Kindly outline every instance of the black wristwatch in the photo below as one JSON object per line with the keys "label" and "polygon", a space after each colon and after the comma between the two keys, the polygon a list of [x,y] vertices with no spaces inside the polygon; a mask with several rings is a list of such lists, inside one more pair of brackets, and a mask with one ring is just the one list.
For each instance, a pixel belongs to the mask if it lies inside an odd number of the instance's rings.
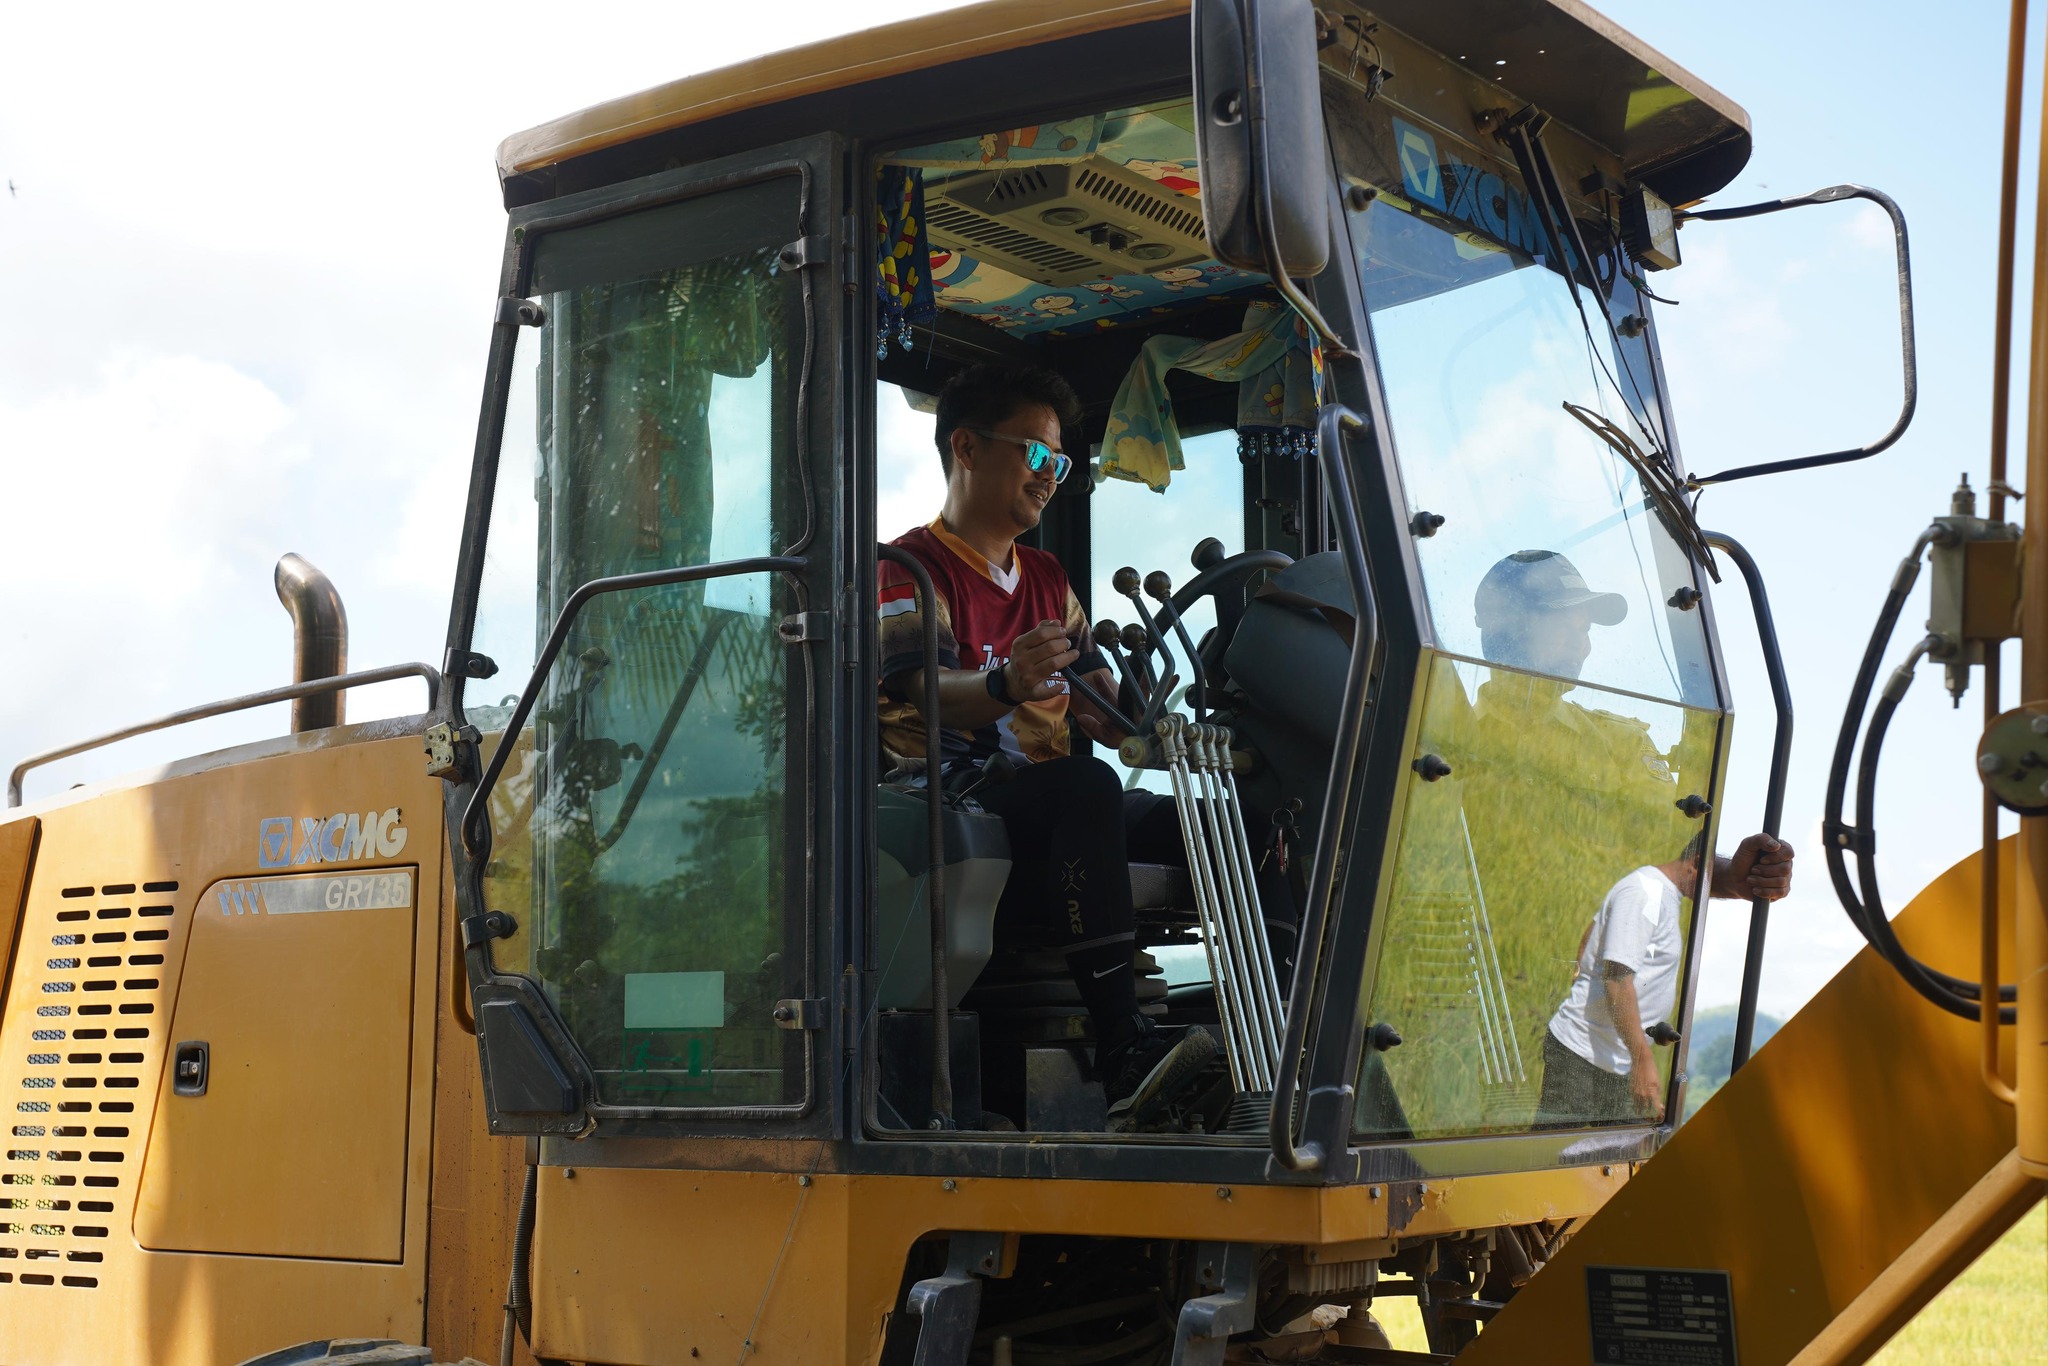
{"label": "black wristwatch", "polygon": [[1022,704],[1010,694],[1007,686],[1006,665],[989,670],[985,675],[987,691],[990,697],[1006,706],[1013,708]]}

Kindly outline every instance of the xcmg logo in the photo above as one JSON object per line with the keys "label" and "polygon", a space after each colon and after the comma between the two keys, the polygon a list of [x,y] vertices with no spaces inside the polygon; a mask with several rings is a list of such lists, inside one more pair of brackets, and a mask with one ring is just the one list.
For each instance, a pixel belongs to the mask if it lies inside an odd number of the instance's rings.
{"label": "xcmg logo", "polygon": [[326,817],[299,817],[279,816],[262,819],[259,828],[258,864],[265,869],[395,856],[405,848],[408,832],[403,826],[401,808],[394,807],[381,812],[339,813]]}
{"label": "xcmg logo", "polygon": [[[1404,196],[1533,258],[1547,254],[1543,224],[1526,191],[1494,171],[1469,165],[1440,150],[1433,134],[1396,116],[1392,121]],[[1563,247],[1568,259],[1574,254],[1568,242]]]}

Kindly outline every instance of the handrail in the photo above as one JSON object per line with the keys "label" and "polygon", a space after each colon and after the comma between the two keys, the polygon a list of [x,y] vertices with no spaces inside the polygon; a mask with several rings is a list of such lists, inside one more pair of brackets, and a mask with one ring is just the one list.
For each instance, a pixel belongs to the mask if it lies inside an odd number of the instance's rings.
{"label": "handrail", "polygon": [[1772,461],[1721,471],[1709,476],[1688,478],[1688,484],[1693,490],[1745,478],[1861,460],[1885,451],[1899,439],[1912,421],[1917,405],[1917,371],[1911,269],[1906,221],[1897,203],[1883,192],[1856,184],[1841,184],[1798,196],[1727,208],[1686,210],[1676,213],[1677,221],[1726,221],[1763,215],[1795,208],[1859,198],[1875,204],[1888,215],[1893,229],[1899,297],[1903,387],[1902,407],[1889,430],[1867,445],[1822,454]]}
{"label": "handrail", "polygon": [[1268,1137],[1274,1159],[1288,1171],[1320,1170],[1325,1156],[1319,1144],[1295,1145],[1293,1126],[1294,1101],[1323,941],[1335,892],[1338,846],[1344,836],[1344,815],[1363,738],[1367,685],[1379,638],[1379,615],[1365,566],[1365,549],[1342,439],[1344,431],[1364,429],[1368,419],[1349,408],[1334,404],[1324,407],[1319,423],[1318,455],[1352,591],[1356,621],[1326,791],[1300,927],[1279,1062],[1268,1120]]}
{"label": "handrail", "polygon": [[524,725],[538,697],[539,690],[562,647],[576,617],[592,598],[608,594],[751,573],[800,572],[809,562],[803,557],[764,556],[665,569],[589,580],[571,593],[558,613],[545,644],[535,660],[531,674],[502,730],[506,740],[496,747],[464,811],[460,831],[465,853],[472,862],[479,859],[487,845],[486,802],[515,746],[509,741]]}
{"label": "handrail", "polygon": [[[1776,840],[1780,830],[1793,730],[1793,712],[1790,691],[1762,576],[1754,560],[1740,544],[1724,533],[1702,532],[1706,543],[1726,553],[1741,571],[1748,589],[1777,717],[1763,821],[1763,832]],[[1753,900],[1730,1070],[1731,1077],[1748,1059],[1752,1046],[1767,925],[1769,902],[1761,897]]]}
{"label": "handrail", "polygon": [[21,806],[23,778],[31,769],[144,734],[211,717],[285,701],[414,676],[424,679],[428,687],[430,712],[437,703],[441,685],[441,673],[425,663],[415,662],[337,676],[306,681],[190,708],[66,746],[32,755],[15,766],[9,776],[7,802],[9,808]]}

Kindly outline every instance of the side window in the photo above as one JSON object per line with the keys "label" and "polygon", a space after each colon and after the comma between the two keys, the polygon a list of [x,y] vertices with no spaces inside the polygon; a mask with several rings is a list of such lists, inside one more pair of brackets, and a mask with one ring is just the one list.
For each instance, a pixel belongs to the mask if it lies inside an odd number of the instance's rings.
{"label": "side window", "polygon": [[[804,882],[800,872],[803,789],[792,777],[804,744],[802,659],[776,633],[795,598],[775,575],[741,574],[606,593],[587,601],[542,683],[533,713],[491,801],[495,845],[485,887],[489,905],[518,915],[533,971],[595,1067],[602,1103],[670,1107],[787,1106],[806,1098],[805,1035],[776,1026],[776,1001],[805,994]],[[777,553],[803,521],[794,429],[805,323],[798,280],[775,263],[797,220],[795,181],[772,181],[543,237],[535,252],[533,293],[547,321],[520,336],[474,647],[498,659],[501,682],[477,689],[516,693],[570,594],[593,579]],[[494,712],[472,708],[472,719],[488,728]]]}
{"label": "side window", "polygon": [[936,399],[881,382],[877,387],[876,530],[878,541],[887,542],[936,518],[945,499],[946,481],[934,443]]}

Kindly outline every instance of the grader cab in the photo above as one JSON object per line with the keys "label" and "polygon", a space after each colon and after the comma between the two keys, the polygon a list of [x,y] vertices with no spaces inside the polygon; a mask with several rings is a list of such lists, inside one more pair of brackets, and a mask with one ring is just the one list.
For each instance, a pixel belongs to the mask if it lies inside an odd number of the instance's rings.
{"label": "grader cab", "polygon": [[[2010,1117],[1964,1072],[1941,1096],[1948,1154],[1846,1258],[1824,1255],[1842,1209],[1698,1211],[1720,1152],[1674,1138],[1732,710],[1712,591],[1730,562],[1763,594],[1746,553],[1699,522],[1656,343],[1656,272],[1680,265],[1677,223],[1743,167],[1750,131],[1735,103],[1579,5],[998,0],[643,91],[514,136],[498,152],[509,217],[447,641],[423,715],[335,726],[36,801],[0,824],[0,910],[15,921],[0,1068],[12,1108],[0,1257],[0,1356],[9,1361],[1039,1362],[1404,1361],[1777,1361],[1834,1324],[2012,1148]],[[1087,1014],[1055,951],[1003,910],[1052,886],[976,798],[1001,766],[961,782],[905,771],[878,733],[878,595],[892,539],[938,511],[932,404],[954,374],[987,360],[1053,369],[1081,400],[1060,444],[1076,463],[1035,533],[1075,585],[1118,686],[1095,699],[1129,735],[1111,759],[1175,805],[1183,847],[1130,868],[1142,1010],[1217,1040],[1214,1062],[1167,1102],[1112,1123]],[[1559,1106],[1545,1060],[1592,921],[1618,880],[1692,857],[1654,1019],[1656,1098]],[[1815,1057],[1863,1059],[1910,1032],[1929,1061],[1975,1036],[1924,1011],[1871,959],[1714,1101],[1781,1195],[1809,1175],[1781,1103]],[[1695,1166],[1585,1271],[1552,1271],[1684,1149]],[[1928,1122],[1889,1120],[1842,1140],[1837,1175],[1876,1181]],[[1378,1296],[1414,1297],[1431,1350],[1395,1353],[1370,1323]],[[318,677],[274,695],[316,696],[405,670]],[[1966,1241],[2026,1208],[2022,1184],[1968,1226]],[[1878,1104],[1868,1094],[1825,1116],[1830,1133]],[[930,576],[903,565],[930,621]]]}

